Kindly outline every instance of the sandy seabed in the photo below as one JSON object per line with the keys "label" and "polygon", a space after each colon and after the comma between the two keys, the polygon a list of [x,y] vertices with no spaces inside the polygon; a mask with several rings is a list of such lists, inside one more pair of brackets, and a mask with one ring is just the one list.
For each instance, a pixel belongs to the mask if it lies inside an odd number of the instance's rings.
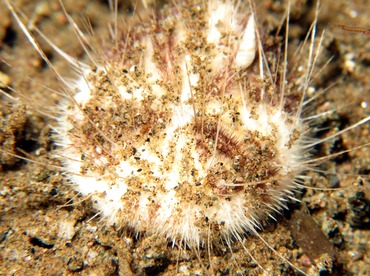
{"label": "sandy seabed", "polygon": [[[49,125],[51,120],[27,105],[11,103],[5,96],[0,94],[0,144],[3,150],[16,153],[36,161],[30,163],[0,152],[0,275],[174,275],[179,268],[185,274],[203,274],[199,261],[193,251],[180,252],[162,237],[137,235],[128,229],[120,229],[106,226],[95,213],[89,201],[79,196],[59,171],[50,165],[60,165],[49,157],[54,146]],[[260,234],[277,251],[297,266],[307,270],[311,257],[318,257],[330,267],[330,261],[334,263],[331,273],[323,267],[321,275],[370,275],[370,191],[369,187],[370,155],[368,147],[346,154],[327,163],[322,169],[339,172],[335,174],[314,174],[310,185],[321,188],[338,186],[344,188],[335,191],[305,190],[302,196],[302,204],[291,204],[292,210],[278,217],[278,222],[269,222]],[[325,2],[320,12],[318,31],[326,30],[321,58],[318,62],[322,67],[329,58],[334,57],[314,82],[317,87],[332,87],[323,97],[321,104],[339,108],[334,118],[325,127],[342,129],[369,115],[370,91],[370,38],[368,33],[345,30],[337,25],[368,28],[369,1],[330,0]],[[47,89],[40,84],[56,90],[60,89],[55,75],[27,41],[1,0],[0,5],[0,57],[13,67],[0,63],[0,79],[25,95],[25,104],[31,100],[41,106],[54,106],[60,97],[57,93]],[[51,40],[70,55],[85,59],[84,52],[72,31],[58,1],[30,1],[20,0],[14,2]],[[218,275],[233,275],[232,271],[238,271],[242,274],[258,274],[257,266],[237,243],[233,247],[234,254],[230,253],[226,245],[216,245],[211,255],[212,266]],[[98,36],[107,32],[108,24],[112,19],[108,6],[102,1],[66,0],[65,5],[70,15],[83,25],[82,17],[88,18]],[[282,261],[256,237],[246,237],[245,245],[262,266],[273,270],[275,275],[295,275],[294,270]],[[292,4],[290,40],[292,44],[302,41],[313,19],[315,8],[314,1],[297,1]],[[265,27],[275,31],[284,15],[285,5],[277,1],[264,0],[257,3],[257,12]],[[338,146],[338,151],[348,149],[369,142],[370,128],[367,124],[343,135],[323,152]],[[64,76],[72,77],[68,64],[45,43],[40,44],[58,71]],[[304,220],[308,228],[297,230],[297,221]],[[312,241],[321,242],[322,248],[313,248],[307,245]],[[207,251],[203,250],[200,254],[208,261]],[[4,88],[11,95],[15,95],[9,88]],[[127,9],[121,4],[121,14]],[[342,174],[354,174],[345,178]]]}

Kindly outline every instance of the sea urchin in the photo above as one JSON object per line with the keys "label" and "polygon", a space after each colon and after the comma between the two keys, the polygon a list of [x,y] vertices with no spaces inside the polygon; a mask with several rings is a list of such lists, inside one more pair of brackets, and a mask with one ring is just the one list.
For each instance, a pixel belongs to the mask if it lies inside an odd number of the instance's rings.
{"label": "sea urchin", "polygon": [[[266,50],[258,30],[252,4],[243,2],[189,0],[163,7],[158,11],[137,21],[136,25],[115,32],[110,41],[91,50],[86,47],[92,67],[68,56],[49,41],[51,45],[69,61],[80,74],[76,82],[68,82],[60,76],[60,80],[65,84],[65,98],[59,106],[58,126],[54,127],[58,145],[57,154],[62,162],[65,174],[81,194],[90,198],[101,215],[110,224],[132,227],[136,231],[162,235],[173,242],[196,249],[215,240],[241,240],[245,233],[257,234],[262,222],[286,206],[287,198],[294,198],[292,191],[303,183],[307,167],[317,165],[315,161],[310,162],[310,151],[312,147],[368,121],[369,117],[323,140],[314,139],[309,119],[304,117],[304,109],[310,102],[307,94],[316,52],[312,40],[302,69],[293,72],[295,78],[287,78],[287,53],[281,56],[276,54],[278,45],[271,44]],[[39,52],[52,67],[32,36],[14,12],[19,24]],[[88,40],[69,18],[82,44],[86,45]],[[314,24],[310,32],[314,39]],[[7,1],[10,11],[14,9]]]}

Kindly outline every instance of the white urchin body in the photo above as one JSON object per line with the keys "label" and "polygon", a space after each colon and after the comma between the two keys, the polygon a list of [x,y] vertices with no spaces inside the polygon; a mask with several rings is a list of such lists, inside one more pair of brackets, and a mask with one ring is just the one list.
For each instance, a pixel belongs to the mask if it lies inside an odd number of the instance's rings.
{"label": "white urchin body", "polygon": [[287,112],[280,87],[262,87],[266,81],[258,72],[258,62],[253,63],[257,50],[255,23],[254,16],[249,6],[235,7],[232,1],[211,1],[207,4],[190,0],[188,4],[164,8],[165,19],[151,18],[131,31],[130,37],[120,43],[117,53],[111,54],[93,71],[87,69],[76,83],[74,100],[62,107],[64,116],[60,118],[58,134],[64,166],[71,173],[69,177],[79,192],[91,198],[95,206],[109,222],[119,225],[128,225],[139,231],[161,234],[174,241],[179,241],[196,248],[203,244],[209,237],[216,238],[240,237],[245,231],[253,232],[269,215],[285,206],[286,197],[292,194],[295,179],[304,169],[302,161],[308,154],[303,148],[305,126],[299,118],[299,103]]}

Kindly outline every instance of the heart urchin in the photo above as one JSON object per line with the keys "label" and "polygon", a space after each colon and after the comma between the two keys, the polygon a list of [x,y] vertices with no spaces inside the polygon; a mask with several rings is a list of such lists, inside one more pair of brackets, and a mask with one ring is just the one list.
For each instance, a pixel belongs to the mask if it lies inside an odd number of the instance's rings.
{"label": "heart urchin", "polygon": [[[311,165],[317,164],[310,157],[310,148],[324,140],[311,139],[310,117],[304,117],[303,111],[316,95],[307,100],[308,85],[312,75],[315,56],[313,38],[307,56],[301,55],[303,61],[288,79],[286,59],[276,56],[278,45],[273,43],[264,47],[264,37],[258,33],[252,8],[248,4],[230,1],[191,1],[163,7],[159,12],[122,31],[122,35],[114,34],[112,40],[94,49],[96,53],[89,53],[94,67],[90,68],[62,53],[81,75],[75,83],[66,83],[66,99],[60,108],[59,126],[55,128],[56,138],[60,145],[58,154],[63,162],[66,174],[79,192],[91,199],[103,218],[111,224],[133,227],[136,231],[162,235],[175,243],[197,249],[207,243],[224,240],[229,244],[232,239],[241,240],[245,232],[258,235],[257,230],[263,221],[286,206],[286,200],[305,177],[301,174]],[[83,44],[89,40],[75,29]]]}
{"label": "heart urchin", "polygon": [[236,8],[231,1],[192,1],[173,7],[165,7],[159,14],[144,21],[118,40],[118,47],[99,60],[94,70],[85,70],[75,87],[76,93],[62,108],[64,115],[60,118],[57,130],[64,165],[68,172],[68,176],[82,194],[90,197],[103,217],[118,225],[129,225],[137,231],[154,232],[196,248],[203,244],[207,239],[237,237],[246,231],[254,232],[262,220],[285,205],[284,201],[294,187],[294,179],[298,177],[304,168],[302,161],[307,155],[304,133],[306,128],[299,116],[299,104],[287,104],[289,92],[282,93],[281,89],[259,74],[259,62],[253,62],[256,50],[254,17],[247,5]]}

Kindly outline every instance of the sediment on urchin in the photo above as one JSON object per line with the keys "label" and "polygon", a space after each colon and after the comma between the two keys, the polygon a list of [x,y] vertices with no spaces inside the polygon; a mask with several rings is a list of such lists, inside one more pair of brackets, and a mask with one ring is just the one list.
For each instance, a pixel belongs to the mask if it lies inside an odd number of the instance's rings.
{"label": "sediment on urchin", "polygon": [[[57,138],[61,146],[59,150],[68,176],[79,192],[90,197],[101,214],[110,223],[132,227],[136,230],[160,234],[193,247],[197,247],[209,239],[238,237],[247,231],[254,233],[262,220],[283,208],[295,185],[295,180],[305,168],[303,162],[309,152],[304,149],[306,126],[300,118],[302,91],[287,88],[276,83],[270,75],[261,73],[261,64],[265,63],[256,35],[255,19],[251,7],[243,3],[236,8],[231,1],[185,1],[175,6],[166,6],[152,16],[145,19],[116,38],[112,38],[112,50],[100,51],[94,69],[82,71],[74,89],[75,95],[61,106],[64,115],[59,120]],[[275,57],[270,62],[276,62],[279,57]]]}

